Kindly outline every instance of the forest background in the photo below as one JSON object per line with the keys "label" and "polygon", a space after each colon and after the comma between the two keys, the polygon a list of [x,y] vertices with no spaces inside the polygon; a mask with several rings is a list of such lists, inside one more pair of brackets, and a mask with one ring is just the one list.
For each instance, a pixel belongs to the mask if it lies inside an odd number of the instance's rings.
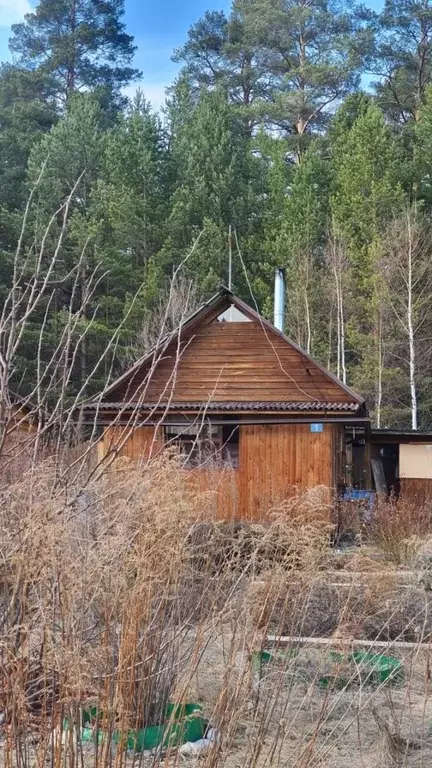
{"label": "forest background", "polygon": [[[0,307],[12,291],[23,290],[37,263],[45,294],[26,324],[9,382],[15,392],[30,393],[42,360],[48,365],[77,306],[81,313],[74,327],[80,351],[71,357],[70,395],[90,395],[152,345],[169,298],[171,326],[228,281],[228,251],[233,253],[232,290],[271,318],[274,268],[285,267],[287,284],[286,333],[366,398],[376,427],[432,429],[432,3],[427,0],[388,0],[381,14],[349,0],[234,0],[229,14],[209,9],[172,56],[181,69],[168,91],[164,108],[156,113],[139,88],[133,98],[125,98],[141,74],[133,67],[134,41],[124,25],[124,0],[41,0],[34,11],[13,27],[9,45],[13,59],[0,68]],[[22,287],[16,281],[18,262]]]}

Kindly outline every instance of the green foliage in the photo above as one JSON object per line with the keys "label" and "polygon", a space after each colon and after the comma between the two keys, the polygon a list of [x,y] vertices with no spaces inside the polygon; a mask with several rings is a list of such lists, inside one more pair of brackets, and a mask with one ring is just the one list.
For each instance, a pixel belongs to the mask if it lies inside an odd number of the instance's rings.
{"label": "green foliage", "polygon": [[347,320],[347,337],[351,378],[357,388],[370,393],[372,404],[379,353],[376,345],[379,340],[380,294],[378,259],[380,239],[386,226],[403,208],[404,195],[400,182],[402,171],[402,159],[398,146],[389,129],[379,108],[372,103],[368,105],[362,104],[357,117],[349,128],[346,110],[336,122],[332,155],[333,175],[333,189],[331,199],[331,213],[334,232],[344,242],[347,252],[348,286],[350,311]]}
{"label": "green foliage", "polygon": [[126,33],[122,18],[124,11],[124,0],[109,0],[103,3],[96,0],[41,0],[33,12],[27,14],[23,23],[13,25],[10,46],[13,53],[17,55],[20,66],[37,71],[44,77],[52,90],[59,99],[65,100],[77,90],[98,89],[115,97],[121,88],[140,74],[129,65],[134,53],[133,38]]}
{"label": "green foliage", "polygon": [[425,200],[429,209],[432,204],[432,187],[431,183],[432,175],[432,86],[426,90],[424,103],[419,113],[419,119],[414,128],[414,177],[417,183],[416,186],[417,196]]}
{"label": "green foliage", "polygon": [[376,86],[378,97],[386,113],[395,123],[404,125],[412,119],[417,120],[420,109],[425,97],[426,90],[431,81],[432,25],[432,5],[430,0],[386,0],[383,12],[380,17],[380,43],[375,54],[377,71],[381,77]]}
{"label": "green foliage", "polygon": [[237,112],[243,116],[250,130],[259,120],[297,137],[292,146],[296,152],[302,151],[305,142],[303,137],[312,132],[320,131],[328,121],[331,107],[358,86],[361,65],[371,52],[373,36],[371,24],[373,13],[332,0],[264,0],[235,0],[229,20],[221,13],[207,13],[204,18],[192,27],[186,45],[176,53],[175,60],[185,62],[184,73],[197,88],[224,87]]}
{"label": "green foliage", "polygon": [[116,126],[106,134],[99,182],[92,198],[92,215],[95,221],[103,224],[98,247],[102,256],[112,252],[113,267],[120,253],[127,254],[132,268],[143,271],[149,259],[160,247],[163,241],[164,225],[168,211],[167,200],[167,167],[168,163],[165,137],[158,118],[151,114],[148,106],[139,94],[128,113],[119,117]]}
{"label": "green foliage", "polygon": [[9,65],[1,65],[0,73],[0,204],[21,208],[23,204],[23,188],[26,178],[26,166],[31,148],[56,121],[56,113],[42,78],[38,74],[19,69]]}
{"label": "green foliage", "polygon": [[245,22],[244,3],[240,0],[235,0],[229,19],[221,12],[207,12],[204,17],[191,27],[186,44],[175,52],[172,60],[184,63],[183,77],[187,79],[195,92],[205,89],[223,88],[233,109],[242,121],[246,132],[250,134],[253,129],[260,121],[264,112],[264,103],[271,99],[274,89],[273,79],[268,77],[268,66],[261,46],[256,40]]}
{"label": "green foliage", "polygon": [[395,142],[380,110],[371,103],[365,110],[361,111],[351,128],[335,139],[333,156],[334,180],[334,189],[332,197],[332,217],[336,231],[346,242],[349,250],[350,258],[358,286],[365,295],[369,294],[374,272],[373,261],[374,246],[383,226],[400,208],[403,201],[403,193],[399,183],[401,172],[401,159]]}
{"label": "green foliage", "polygon": [[[259,224],[259,220],[252,220],[251,215],[256,193],[253,181],[258,169],[250,151],[250,140],[243,132],[241,123],[230,109],[224,91],[202,94],[195,108],[190,110],[187,118],[179,121],[174,118],[175,130],[172,139],[173,166],[176,180],[171,202],[171,208],[168,224],[169,243],[166,248],[175,249],[171,259],[176,265],[188,254],[199,235],[192,257],[188,257],[185,267],[186,272],[197,275],[200,283],[216,287],[221,281],[226,283],[227,271],[228,231],[230,225],[236,229],[243,242],[248,239]],[[236,259],[235,285],[242,283],[242,269]]]}
{"label": "green foliage", "polygon": [[[231,245],[233,290],[272,318],[274,267],[285,267],[287,280],[286,332],[333,370],[347,373],[349,383],[364,393],[372,410],[387,425],[408,426],[410,415],[406,338],[394,329],[394,297],[387,288],[382,264],[385,247],[393,254],[389,230],[411,202],[429,216],[432,204],[432,94],[430,88],[430,1],[388,0],[381,16],[345,0],[234,0],[230,12],[209,11],[192,26],[185,44],[173,56],[183,67],[170,92],[162,119],[153,113],[140,90],[128,105],[120,90],[139,74],[131,66],[134,45],[123,24],[123,0],[42,0],[23,23],[14,27],[11,44],[17,63],[0,69],[0,302],[10,290],[15,251],[29,194],[34,188],[18,261],[26,283],[43,241],[41,272],[50,274],[47,296],[28,321],[16,363],[16,386],[29,392],[36,375],[35,347],[40,344],[43,361],[49,361],[71,316],[78,318],[63,365],[73,364],[68,394],[79,393],[88,373],[101,361],[89,391],[99,390],[110,376],[137,356],[160,329],[170,286],[175,285],[176,306],[170,308],[169,327],[188,309],[228,282],[228,253]],[[432,336],[431,300],[422,304],[421,334],[414,340],[425,367],[416,371],[420,426],[431,426],[432,396],[428,339]],[[375,97],[360,90],[361,74],[374,68],[380,73]],[[56,264],[50,267],[63,227],[64,204],[70,207]],[[103,353],[114,336],[112,355]]]}
{"label": "green foliage", "polygon": [[323,330],[319,316],[323,314],[323,250],[329,227],[329,209],[330,167],[320,142],[316,142],[309,147],[299,165],[292,167],[286,165],[287,144],[282,140],[277,148],[269,175],[270,190],[266,220],[267,244],[269,252],[273,255],[274,265],[285,267],[287,286],[287,321],[291,335],[300,345],[316,354],[322,353],[324,345]]}
{"label": "green foliage", "polygon": [[28,194],[27,175],[28,158],[32,148],[51,127],[56,120],[56,114],[43,80],[37,73],[28,72],[8,65],[3,65],[0,70],[0,304],[11,278],[12,254],[15,250],[22,224],[22,218]]}
{"label": "green foliage", "polygon": [[86,213],[91,188],[95,181],[101,166],[102,138],[101,124],[102,120],[101,111],[97,101],[92,94],[75,94],[69,101],[67,114],[32,150],[28,163],[29,182],[34,184],[40,175],[42,167],[46,166],[38,189],[38,198],[39,210],[43,210],[48,214],[53,211],[54,206],[62,204],[78,183],[74,204],[77,208]]}

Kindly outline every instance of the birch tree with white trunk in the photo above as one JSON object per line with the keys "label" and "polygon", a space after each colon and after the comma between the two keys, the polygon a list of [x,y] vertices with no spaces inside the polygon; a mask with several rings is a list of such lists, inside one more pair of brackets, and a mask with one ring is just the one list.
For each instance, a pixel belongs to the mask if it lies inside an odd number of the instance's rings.
{"label": "birch tree with white trunk", "polygon": [[426,331],[432,320],[432,227],[426,217],[415,207],[411,207],[390,224],[383,240],[381,262],[381,272],[390,314],[396,322],[395,332],[401,341],[399,357],[400,364],[407,368],[411,428],[416,431],[419,427],[419,391],[422,369],[426,363],[424,344],[428,345]]}
{"label": "birch tree with white trunk", "polygon": [[332,234],[329,240],[326,251],[326,259],[332,279],[336,312],[336,374],[346,385],[347,381],[346,355],[345,332],[345,276],[348,266],[346,251],[343,242]]}

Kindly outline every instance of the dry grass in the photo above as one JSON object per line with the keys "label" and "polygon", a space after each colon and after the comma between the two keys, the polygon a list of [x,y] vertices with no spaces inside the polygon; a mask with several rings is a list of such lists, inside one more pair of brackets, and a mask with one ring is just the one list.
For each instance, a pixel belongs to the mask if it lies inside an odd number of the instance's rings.
{"label": "dry grass", "polygon": [[323,511],[323,496],[317,491],[301,494],[269,512],[266,525],[213,523],[211,515],[215,500],[188,487],[176,458],[165,456],[139,468],[122,459],[102,478],[91,480],[84,471],[73,475],[70,455],[62,466],[52,460],[3,491],[0,497],[1,629],[0,707],[5,720],[0,729],[5,766],[121,766],[128,763],[175,764],[181,759],[176,751],[145,756],[111,748],[109,740],[84,747],[73,729],[64,740],[58,738],[64,717],[78,725],[82,707],[96,706],[102,712],[99,725],[108,732],[125,731],[160,722],[168,701],[198,701],[221,735],[220,742],[199,759],[203,766],[304,768],[347,765],[349,744],[351,765],[372,768],[391,759],[391,765],[427,765],[430,758],[429,652],[414,650],[406,660],[405,686],[373,688],[350,668],[343,690],[324,690],[318,685],[321,675],[338,673],[326,650],[288,648],[258,676],[254,656],[265,646],[267,634],[333,636],[336,649],[340,637],[385,638],[390,644],[397,639],[427,640],[432,630],[428,589],[421,583],[402,588],[394,572],[386,581],[370,572],[361,588],[347,569],[338,571],[346,585],[335,585],[329,546],[330,530]]}
{"label": "dry grass", "polygon": [[410,563],[415,551],[415,539],[424,537],[432,532],[432,508],[430,504],[420,504],[408,500],[391,498],[387,501],[381,500],[377,505],[368,533],[369,540],[379,547],[389,560],[399,565]]}

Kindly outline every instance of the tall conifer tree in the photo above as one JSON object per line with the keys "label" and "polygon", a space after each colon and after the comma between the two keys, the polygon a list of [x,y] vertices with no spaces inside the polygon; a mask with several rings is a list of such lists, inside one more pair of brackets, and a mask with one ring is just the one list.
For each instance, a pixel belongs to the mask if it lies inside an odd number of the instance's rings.
{"label": "tall conifer tree", "polygon": [[122,17],[124,13],[124,0],[40,0],[33,13],[27,14],[23,22],[12,27],[11,50],[16,56],[20,66],[41,72],[60,100],[65,101],[75,91],[98,88],[106,96],[118,97],[119,90],[137,77],[140,73],[131,66],[134,53],[133,37],[126,33]]}

